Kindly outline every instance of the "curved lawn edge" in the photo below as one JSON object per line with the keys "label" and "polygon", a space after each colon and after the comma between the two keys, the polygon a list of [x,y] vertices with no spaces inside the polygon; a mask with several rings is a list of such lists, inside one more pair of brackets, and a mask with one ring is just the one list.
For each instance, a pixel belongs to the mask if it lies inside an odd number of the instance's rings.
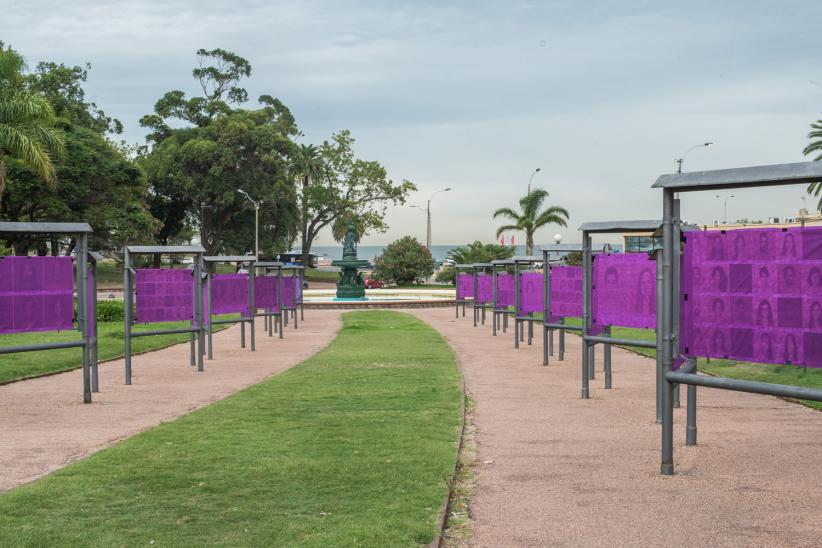
{"label": "curved lawn edge", "polygon": [[438,331],[410,314],[391,312],[359,312],[343,315],[343,327],[331,344],[293,368],[165,424],[136,435],[24,487],[13,489],[0,498],[0,544],[51,544],[81,539],[87,544],[140,543],[152,540],[167,544],[303,543],[308,544],[337,543],[427,544],[436,536],[443,499],[447,500],[463,426],[464,393],[456,354]]}

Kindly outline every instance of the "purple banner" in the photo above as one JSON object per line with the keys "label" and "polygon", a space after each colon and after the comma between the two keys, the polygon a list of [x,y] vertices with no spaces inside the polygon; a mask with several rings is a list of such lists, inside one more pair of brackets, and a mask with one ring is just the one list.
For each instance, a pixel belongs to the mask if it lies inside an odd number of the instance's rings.
{"label": "purple banner", "polygon": [[136,294],[136,322],[141,323],[194,320],[194,279],[192,270],[156,269],[138,269],[135,276]]}
{"label": "purple banner", "polygon": [[248,274],[216,274],[211,277],[211,314],[216,314],[239,313],[244,316],[248,316],[249,312],[248,304],[249,300],[248,295],[249,291]]}
{"label": "purple banner", "polygon": [[510,306],[515,306],[515,286],[513,274],[503,273],[497,274],[497,300],[496,305],[499,310]]}
{"label": "purple banner", "polygon": [[491,275],[485,274],[477,274],[477,296],[475,300],[476,304],[484,304],[493,302],[493,280]]}
{"label": "purple banner", "polygon": [[522,273],[520,276],[520,313],[528,314],[534,312],[544,312],[544,278],[542,273]]}
{"label": "purple banner", "polygon": [[254,290],[254,304],[256,309],[264,309],[274,311],[279,309],[277,298],[277,276],[256,276]]}
{"label": "purple banner", "polygon": [[69,330],[73,328],[74,311],[73,288],[74,287],[72,257],[46,257],[8,256],[0,258],[0,333],[13,333],[42,331]]}
{"label": "purple banner", "polygon": [[683,270],[683,291],[681,303],[682,353],[687,355],[722,358],[763,363],[800,365],[822,368],[822,227],[784,229],[752,229],[687,233]]}
{"label": "purple banner", "polygon": [[594,255],[593,276],[592,307],[593,311],[592,326],[604,327],[610,325],[639,328],[656,329],[656,263],[645,253],[626,253],[610,255]]}
{"label": "purple banner", "polygon": [[582,317],[582,268],[578,266],[557,266],[551,268],[550,274],[551,298],[551,321],[556,321],[565,317]]}
{"label": "purple banner", "polygon": [[461,273],[457,275],[456,294],[457,300],[464,300],[473,296],[473,275],[466,273]]}
{"label": "purple banner", "polygon": [[284,308],[295,308],[295,301],[296,277],[292,276],[281,276],[281,294]]}

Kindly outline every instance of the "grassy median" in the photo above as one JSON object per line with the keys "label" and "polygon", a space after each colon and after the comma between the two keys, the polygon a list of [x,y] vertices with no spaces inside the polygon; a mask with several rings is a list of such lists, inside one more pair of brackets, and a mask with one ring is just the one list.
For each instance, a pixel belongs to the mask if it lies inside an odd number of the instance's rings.
{"label": "grassy median", "polygon": [[461,394],[457,365],[451,349],[435,331],[410,315],[393,312],[364,311],[345,314],[343,330],[325,350],[290,370],[207,407],[133,437],[36,482],[0,495],[0,546],[20,545],[293,546],[406,546],[429,543],[436,533],[438,512],[447,494],[447,479],[455,463]]}

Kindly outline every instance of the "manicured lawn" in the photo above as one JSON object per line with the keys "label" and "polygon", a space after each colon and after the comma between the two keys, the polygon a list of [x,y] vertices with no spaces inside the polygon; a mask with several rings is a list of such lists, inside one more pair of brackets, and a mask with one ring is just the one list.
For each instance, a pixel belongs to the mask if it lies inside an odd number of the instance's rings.
{"label": "manicured lawn", "polygon": [[[77,348],[62,349],[5,355],[0,355],[0,383],[55,372],[74,369],[82,366],[82,348]],[[98,323],[98,360],[106,361],[124,356],[124,325],[122,321]],[[6,335],[0,335],[0,347],[80,340],[80,334],[76,331],[65,332],[29,333]],[[137,353],[159,349],[189,340],[189,334],[172,334],[141,337],[132,339],[132,352]],[[146,325],[140,324],[134,326],[134,331],[178,328],[187,326],[189,322],[170,322]],[[215,332],[229,327],[225,325],[216,325]]]}
{"label": "manicured lawn", "polygon": [[[698,370],[707,373],[719,376],[741,379],[813,388],[822,388],[822,369],[807,368],[785,365],[778,365],[758,364],[722,359],[712,359],[698,358]],[[642,329],[614,327],[612,332],[614,337],[647,340],[654,340],[654,335],[653,331]],[[657,355],[654,349],[631,347],[633,351],[653,358]],[[822,402],[802,401],[803,404],[816,409],[822,409]],[[568,319],[569,323],[581,325],[581,319]]]}
{"label": "manicured lawn", "polygon": [[407,314],[367,310],[344,315],[344,328],[331,346],[292,369],[212,405],[138,435],[38,481],[0,496],[0,545],[75,546],[154,546],[405,546],[429,543],[436,533],[438,512],[447,492],[447,479],[454,466],[461,396],[458,370],[452,351],[434,330]]}
{"label": "manicured lawn", "polygon": [[326,282],[337,282],[339,279],[340,273],[335,271],[319,270],[311,267],[305,269],[304,276],[307,281]]}

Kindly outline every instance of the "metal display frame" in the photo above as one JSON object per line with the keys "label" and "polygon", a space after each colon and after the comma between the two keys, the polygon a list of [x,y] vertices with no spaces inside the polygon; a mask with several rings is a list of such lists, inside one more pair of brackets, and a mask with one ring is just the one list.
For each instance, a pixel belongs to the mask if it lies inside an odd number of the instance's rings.
{"label": "metal display frame", "polygon": [[509,317],[514,317],[515,313],[507,308],[501,309],[498,306],[498,277],[499,273],[498,268],[502,268],[505,272],[509,267],[514,265],[513,260],[509,259],[499,259],[490,261],[492,272],[492,301],[491,305],[492,315],[492,335],[496,336],[499,329],[501,328],[503,333],[507,333]]}
{"label": "metal display frame", "polygon": [[283,308],[281,287],[282,277],[282,270],[285,265],[281,262],[270,262],[258,261],[253,265],[255,269],[262,269],[265,276],[272,271],[276,271],[276,275],[277,311],[264,310],[261,314],[255,306],[252,311],[253,317],[262,317],[264,321],[264,329],[267,330],[269,337],[272,337],[274,332],[277,332],[280,339],[284,338],[283,328],[284,324],[283,315]]}
{"label": "metal display frame", "polygon": [[[192,246],[124,246],[124,313],[125,335],[125,385],[132,385],[132,357],[131,338],[167,334],[190,333],[190,366],[197,365],[197,372],[205,371],[203,360],[205,345],[205,329],[203,313],[202,290],[202,267],[205,250],[201,245]],[[136,270],[132,265],[132,256],[137,255],[158,255],[190,256],[194,258],[192,273],[194,280],[194,319],[190,321],[190,326],[186,328],[180,328],[133,332],[132,312],[134,308],[134,279],[136,275]]]}
{"label": "metal display frame", "polygon": [[696,365],[673,371],[673,364],[679,357],[680,330],[678,308],[681,287],[677,257],[680,247],[676,229],[680,222],[678,193],[767,187],[789,185],[806,185],[822,180],[822,162],[794,163],[661,175],[651,187],[663,190],[662,205],[663,214],[662,227],[663,246],[662,257],[662,280],[658,287],[657,302],[661,303],[662,355],[662,406],[661,475],[674,475],[673,446],[673,387],[680,383],[688,386],[688,417],[686,429],[686,445],[696,445],[696,386],[816,401],[822,401],[822,389],[807,388],[757,381],[748,381],[730,378],[698,375]]}
{"label": "metal display frame", "polygon": [[462,305],[462,317],[465,317],[465,310],[468,300],[464,298],[459,300],[458,292],[459,274],[460,270],[471,271],[473,276],[473,264],[455,264],[454,267],[455,278],[454,276],[455,288],[455,317],[459,319],[459,313],[460,305]]}
{"label": "metal display frame", "polygon": [[[0,354],[6,354],[70,348],[82,348],[83,403],[92,403],[92,392],[99,392],[97,358],[97,343],[96,304],[89,311],[88,286],[90,273],[94,286],[96,303],[96,283],[94,279],[95,265],[89,270],[89,263],[95,264],[97,255],[93,257],[89,250],[88,237],[93,231],[90,225],[85,223],[35,222],[0,222],[0,234],[59,235],[72,235],[76,238],[75,257],[75,271],[74,276],[77,295],[77,330],[82,336],[81,340],[0,347]],[[89,327],[90,318],[94,323],[93,335]]]}
{"label": "metal display frame", "polygon": [[479,303],[478,298],[478,278],[480,271],[486,272],[487,276],[487,269],[494,267],[491,263],[476,263],[472,265],[472,267],[474,290],[474,295],[472,304],[473,312],[473,326],[477,328],[477,323],[481,316],[481,324],[485,325],[486,311],[489,307],[493,310],[494,304],[494,300],[489,303]]}
{"label": "metal display frame", "polygon": [[[551,321],[551,264],[566,264],[565,257],[553,261],[549,260],[549,253],[556,251],[549,246],[541,248],[543,264],[543,275],[544,279],[543,294],[544,303],[543,310],[543,365],[549,365],[549,356],[553,356],[553,331],[559,331],[558,339],[559,349],[558,361],[564,361],[565,347],[565,331],[581,331],[583,327],[566,324],[564,318],[560,318],[556,324]],[[569,249],[570,244],[566,244],[562,251],[582,253],[583,249],[582,245]]]}
{"label": "metal display frame", "polygon": [[[660,340],[657,332],[654,341],[634,339],[623,339],[611,337],[611,326],[606,326],[602,335],[591,335],[593,269],[592,234],[599,234],[633,232],[655,232],[663,222],[657,220],[631,220],[627,221],[584,222],[579,228],[582,234],[583,311],[582,326],[582,399],[589,399],[590,388],[589,381],[595,379],[595,344],[603,344],[604,372],[605,376],[604,389],[612,389],[611,346],[614,344],[619,345],[658,349]],[[661,371],[661,359],[657,351],[657,379]]]}
{"label": "metal display frame", "polygon": [[520,278],[522,273],[520,269],[522,265],[532,266],[543,261],[542,257],[534,256],[514,256],[511,260],[514,266],[515,304],[513,315],[514,323],[514,336],[515,348],[518,349],[520,342],[524,342],[524,323],[528,322],[528,333],[527,344],[531,346],[533,338],[533,328],[534,322],[540,320],[530,313],[526,316],[521,315],[521,280]]}
{"label": "metal display frame", "polygon": [[301,295],[301,291],[299,291],[297,285],[302,283],[302,272],[305,270],[303,266],[297,265],[283,264],[281,269],[283,273],[289,272],[289,271],[293,272],[294,287],[292,288],[294,297],[294,305],[291,307],[280,306],[283,313],[283,322],[286,327],[288,324],[288,311],[292,312],[292,314],[294,325],[294,329],[298,329],[297,313],[297,309],[300,308],[301,316],[301,320],[304,319],[301,303],[298,303],[298,295]]}
{"label": "metal display frame", "polygon": [[246,323],[250,324],[250,351],[255,351],[255,324],[253,311],[254,303],[254,270],[253,265],[255,261],[255,256],[202,256],[204,265],[224,263],[234,264],[238,266],[248,265],[249,316],[244,318],[241,312],[238,319],[215,319],[212,310],[212,276],[217,273],[205,267],[206,279],[207,325],[207,360],[213,360],[212,344],[213,332],[213,324],[227,324],[240,323],[241,328],[240,339],[241,348],[246,348],[246,334],[245,329]]}

